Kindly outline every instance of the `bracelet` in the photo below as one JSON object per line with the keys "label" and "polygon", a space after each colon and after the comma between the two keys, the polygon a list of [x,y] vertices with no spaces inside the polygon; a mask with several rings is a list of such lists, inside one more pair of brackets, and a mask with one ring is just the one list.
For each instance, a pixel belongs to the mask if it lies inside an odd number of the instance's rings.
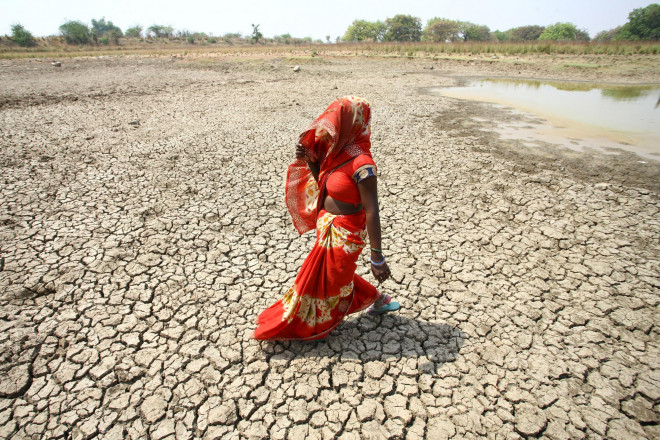
{"label": "bracelet", "polygon": [[383,260],[380,262],[375,262],[371,257],[370,260],[372,265],[377,266],[382,266],[385,262],[385,258],[383,255]]}
{"label": "bracelet", "polygon": [[381,249],[373,248],[374,247],[370,248],[372,252],[373,250],[374,252],[382,254],[383,253]]}

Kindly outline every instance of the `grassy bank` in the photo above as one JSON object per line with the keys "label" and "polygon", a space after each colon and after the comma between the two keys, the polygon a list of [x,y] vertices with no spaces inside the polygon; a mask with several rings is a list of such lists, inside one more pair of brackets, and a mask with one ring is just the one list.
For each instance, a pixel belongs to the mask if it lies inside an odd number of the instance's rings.
{"label": "grassy bank", "polygon": [[658,55],[660,51],[660,43],[656,42],[571,43],[558,42],[526,43],[471,42],[461,43],[375,43],[371,42],[355,43],[292,45],[271,43],[259,44],[250,44],[220,40],[214,43],[205,40],[191,44],[179,39],[121,39],[119,45],[85,45],[77,46],[65,44],[61,40],[48,38],[40,39],[37,46],[30,48],[22,48],[5,38],[0,45],[0,58],[5,59],[121,55],[165,55],[177,53],[193,54],[206,53],[226,54],[247,53],[281,54],[290,53],[305,53],[333,55],[392,56],[423,57],[433,57],[447,55],[532,55],[536,54],[559,55]]}

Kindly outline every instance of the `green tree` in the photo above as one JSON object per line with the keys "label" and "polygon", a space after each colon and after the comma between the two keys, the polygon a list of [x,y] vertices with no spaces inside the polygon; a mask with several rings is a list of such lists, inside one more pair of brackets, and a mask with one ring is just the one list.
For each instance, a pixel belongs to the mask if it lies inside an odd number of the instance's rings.
{"label": "green tree", "polygon": [[274,36],[275,41],[278,43],[291,44],[292,40],[292,38],[290,34],[288,33],[284,34]]}
{"label": "green tree", "polygon": [[493,34],[498,41],[502,42],[511,40],[511,30],[504,31],[496,30]]}
{"label": "green tree", "polygon": [[21,47],[31,47],[36,45],[36,42],[32,34],[28,31],[20,24],[17,23],[11,26],[12,36],[13,40]]}
{"label": "green tree", "polygon": [[141,38],[143,29],[144,28],[140,25],[136,25],[134,26],[129,28],[125,31],[125,35],[126,37],[135,38]]}
{"label": "green tree", "polygon": [[344,41],[366,41],[364,40],[382,41],[386,30],[385,24],[381,21],[370,22],[365,20],[354,20],[347,30],[343,38]]}
{"label": "green tree", "polygon": [[603,31],[599,32],[593,39],[594,42],[607,42],[614,41],[617,37],[623,26],[619,26],[611,30]]}
{"label": "green tree", "polygon": [[441,18],[436,18],[429,19],[423,33],[423,39],[426,41],[440,42],[455,41],[459,39],[459,35],[460,29],[458,21]]}
{"label": "green tree", "polygon": [[491,39],[491,35],[489,27],[485,25],[480,25],[469,22],[459,22],[460,34],[464,41],[487,41]]}
{"label": "green tree", "polygon": [[90,42],[91,34],[89,27],[85,24],[79,21],[71,21],[66,22],[59,27],[60,32],[64,37],[66,42],[70,44],[87,44]]}
{"label": "green tree", "polygon": [[103,17],[99,20],[91,19],[91,32],[99,37],[104,36],[111,33],[123,35],[121,29],[113,24],[111,20],[106,22],[105,17]]}
{"label": "green tree", "polygon": [[383,39],[386,41],[420,41],[422,32],[422,26],[420,18],[409,15],[398,14],[391,18],[386,19],[385,23],[386,31]]}
{"label": "green tree", "polygon": [[575,38],[576,40],[585,42],[589,42],[591,39],[587,31],[582,29],[577,29],[576,31]]}
{"label": "green tree", "polygon": [[253,24],[251,25],[253,30],[252,33],[251,38],[254,43],[257,43],[263,36],[263,35],[259,30],[259,24],[255,25],[256,24]]}
{"label": "green tree", "polygon": [[619,33],[619,39],[638,40],[656,40],[660,39],[660,5],[656,4],[651,4],[644,8],[635,9],[629,14],[627,23],[622,28]]}
{"label": "green tree", "polygon": [[572,23],[558,23],[548,26],[538,38],[539,41],[549,40],[558,41],[573,41],[578,39],[581,40],[588,40],[589,37],[587,32],[579,29]]}
{"label": "green tree", "polygon": [[148,36],[152,35],[157,38],[168,38],[172,37],[174,30],[171,26],[167,26],[159,25],[154,24],[147,29]]}
{"label": "green tree", "polygon": [[546,27],[535,25],[527,25],[529,26],[524,26],[513,28],[507,31],[509,34],[511,41],[536,41],[541,35],[544,31]]}

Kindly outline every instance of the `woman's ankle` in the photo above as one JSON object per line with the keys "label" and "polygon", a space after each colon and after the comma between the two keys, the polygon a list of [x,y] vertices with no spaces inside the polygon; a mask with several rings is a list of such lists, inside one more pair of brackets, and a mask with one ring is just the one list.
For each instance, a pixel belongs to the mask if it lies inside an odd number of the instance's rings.
{"label": "woman's ankle", "polygon": [[373,307],[378,308],[379,308],[386,304],[389,297],[389,296],[385,294],[381,294],[379,298],[374,302]]}

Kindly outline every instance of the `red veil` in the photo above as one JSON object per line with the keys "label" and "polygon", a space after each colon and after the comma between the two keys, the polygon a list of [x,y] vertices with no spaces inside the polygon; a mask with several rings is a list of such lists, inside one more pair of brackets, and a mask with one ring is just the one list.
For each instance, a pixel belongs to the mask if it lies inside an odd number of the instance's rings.
{"label": "red veil", "polygon": [[286,187],[286,205],[291,215],[294,226],[300,234],[315,228],[319,194],[319,189],[328,172],[348,159],[365,153],[371,156],[370,129],[371,110],[368,101],[352,95],[335,100],[300,136],[299,141],[308,151],[308,155],[320,165],[319,185],[314,179],[304,159],[297,159],[288,168]]}

